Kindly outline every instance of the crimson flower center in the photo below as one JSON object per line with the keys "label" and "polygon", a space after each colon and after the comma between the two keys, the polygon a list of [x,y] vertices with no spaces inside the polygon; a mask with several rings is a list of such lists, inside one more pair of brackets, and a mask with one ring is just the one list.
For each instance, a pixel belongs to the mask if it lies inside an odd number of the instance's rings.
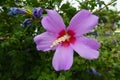
{"label": "crimson flower center", "polygon": [[73,45],[76,39],[74,36],[76,34],[71,30],[66,30],[68,31],[63,30],[59,32],[59,35],[55,41],[54,40],[51,46],[52,47],[57,46],[59,44],[63,45],[61,46],[66,46],[66,47],[70,45],[71,42]]}

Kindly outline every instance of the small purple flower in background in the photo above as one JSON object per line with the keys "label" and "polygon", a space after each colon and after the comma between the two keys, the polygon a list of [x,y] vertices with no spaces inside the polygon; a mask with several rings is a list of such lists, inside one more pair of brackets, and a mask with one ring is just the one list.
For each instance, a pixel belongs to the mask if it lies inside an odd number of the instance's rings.
{"label": "small purple flower in background", "polygon": [[36,45],[37,50],[47,51],[52,50],[56,50],[53,58],[52,63],[53,66],[56,71],[65,70],[67,70],[71,68],[73,61],[73,50],[75,50],[80,56],[89,60],[95,59],[98,58],[99,54],[99,52],[97,50],[100,46],[98,42],[95,40],[91,38],[84,37],[83,34],[87,33],[91,30],[97,25],[98,21],[98,17],[94,15],[90,12],[87,10],[82,10],[77,13],[72,19],[67,29],[66,28],[64,23],[61,17],[56,11],[52,10],[46,10],[48,14],[47,16],[43,17],[42,22],[43,27],[46,29],[46,32],[43,33],[39,35],[35,36],[34,41],[35,42],[37,46]]}
{"label": "small purple flower in background", "polygon": [[37,7],[39,8],[35,8],[34,7],[33,12],[31,10],[27,9],[19,8],[14,7],[10,8],[10,10],[8,14],[9,15],[14,15],[23,14],[27,14],[31,16],[33,18],[25,19],[23,23],[22,25],[21,23],[22,27],[26,27],[28,24],[31,28],[32,24],[32,22],[38,18],[41,18],[43,10],[41,9],[43,8]]}
{"label": "small purple flower in background", "polygon": [[32,13],[35,19],[36,18],[40,18],[42,14],[43,11],[42,8],[38,7],[39,8],[34,8],[33,13]]}
{"label": "small purple flower in background", "polygon": [[98,34],[95,30],[92,34],[96,37],[98,36]]}
{"label": "small purple flower in background", "polygon": [[97,0],[97,3],[99,6],[100,9],[102,6],[102,4],[100,0]]}
{"label": "small purple flower in background", "polygon": [[89,75],[90,72],[89,68],[88,70],[87,68],[86,73],[88,73]]}
{"label": "small purple flower in background", "polygon": [[110,36],[112,33],[112,31],[106,31],[105,34],[105,36]]}
{"label": "small purple flower in background", "polygon": [[117,44],[118,41],[116,40],[112,40],[112,44]]}
{"label": "small purple flower in background", "polygon": [[[42,16],[42,12],[43,12],[42,8],[38,7],[39,8],[34,8],[32,14],[32,15],[34,18],[25,19],[25,20],[22,25],[24,27],[26,27],[28,24],[31,28],[32,25],[32,22],[36,19],[41,17]],[[27,14],[31,14],[31,11],[27,10]]]}
{"label": "small purple flower in background", "polygon": [[13,7],[14,8],[10,8],[10,10],[8,14],[9,15],[15,15],[22,14],[26,14],[27,12],[25,9]]}
{"label": "small purple flower in background", "polygon": [[27,48],[26,51],[28,53],[32,50],[29,48]]}
{"label": "small purple flower in background", "polygon": [[99,77],[103,76],[98,72],[97,73],[97,69],[96,71],[94,67],[90,67],[92,68],[86,70],[86,73],[89,74],[93,74]]}
{"label": "small purple flower in background", "polygon": [[101,76],[100,72],[99,74],[93,67],[91,69],[94,75]]}
{"label": "small purple flower in background", "polygon": [[32,18],[27,18],[29,19],[25,19],[22,25],[22,27],[26,27],[28,24],[31,28],[32,24]]}
{"label": "small purple flower in background", "polygon": [[91,69],[93,73],[93,74],[97,75],[99,73],[92,67]]}

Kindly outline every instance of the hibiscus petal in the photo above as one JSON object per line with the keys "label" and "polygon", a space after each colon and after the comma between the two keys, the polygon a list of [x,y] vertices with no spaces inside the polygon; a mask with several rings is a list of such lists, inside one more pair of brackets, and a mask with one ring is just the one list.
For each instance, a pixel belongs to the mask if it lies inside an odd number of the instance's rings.
{"label": "hibiscus petal", "polygon": [[96,50],[91,48],[87,45],[83,43],[82,44],[79,40],[75,40],[77,41],[73,44],[70,44],[73,49],[82,57],[90,60],[98,58],[99,54],[100,53]]}
{"label": "hibiscus petal", "polygon": [[61,17],[56,11],[52,10],[47,10],[48,15],[44,17],[43,16],[42,23],[43,27],[48,31],[56,33],[58,33],[62,30],[65,30],[65,25]]}
{"label": "hibiscus petal", "polygon": [[58,46],[54,55],[52,62],[53,66],[56,71],[65,70],[71,69],[69,68],[72,66],[73,60],[73,49],[70,47]]}
{"label": "hibiscus petal", "polygon": [[70,22],[68,29],[69,30],[71,30],[75,32],[76,34],[74,35],[78,36],[88,32],[91,30],[97,25],[98,21],[98,17],[94,15],[92,15],[92,13],[87,10],[82,10],[80,11],[74,16]]}
{"label": "hibiscus petal", "polygon": [[47,32],[45,32],[41,34],[34,37],[34,42],[35,42],[37,46],[36,45],[37,50],[47,51],[52,49],[54,48],[49,47],[53,44],[52,43],[57,37],[55,36],[58,36],[53,33]]}
{"label": "hibiscus petal", "polygon": [[91,38],[84,37],[80,37],[79,39],[81,43],[82,43],[90,47],[91,48],[96,50],[100,48],[100,45],[95,39]]}

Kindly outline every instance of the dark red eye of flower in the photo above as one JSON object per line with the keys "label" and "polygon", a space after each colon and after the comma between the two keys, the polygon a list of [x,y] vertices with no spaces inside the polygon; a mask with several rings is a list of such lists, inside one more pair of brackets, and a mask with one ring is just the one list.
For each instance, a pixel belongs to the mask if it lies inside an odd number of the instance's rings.
{"label": "dark red eye of flower", "polygon": [[58,38],[58,39],[53,42],[54,47],[55,46],[59,44],[60,43],[62,43],[62,46],[69,46],[71,42],[73,44],[75,41],[75,36],[74,38],[75,33],[71,30],[69,30],[66,32],[65,30],[61,30],[63,31],[60,31]]}
{"label": "dark red eye of flower", "polygon": [[76,39],[74,36],[75,34],[72,30],[68,30],[67,33],[70,37],[69,42],[74,44],[74,43]]}

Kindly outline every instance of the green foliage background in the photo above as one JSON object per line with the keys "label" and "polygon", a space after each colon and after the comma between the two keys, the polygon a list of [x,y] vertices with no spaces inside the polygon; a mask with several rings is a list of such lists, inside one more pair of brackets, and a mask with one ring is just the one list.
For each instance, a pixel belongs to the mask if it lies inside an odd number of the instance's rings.
{"label": "green foliage background", "polygon": [[[83,1],[75,0],[78,1],[80,5],[78,10],[70,5],[70,3],[68,2],[62,5],[61,4],[62,0],[25,0],[27,1],[19,0],[4,0],[0,2],[0,7],[1,5],[2,9],[0,9],[0,80],[120,80],[120,33],[114,33],[115,29],[114,24],[117,23],[120,19],[120,12],[118,11],[112,10],[107,6],[112,6],[116,5],[116,0],[111,0],[111,2],[107,4],[106,5],[104,1],[98,0],[82,0]],[[23,19],[31,17],[27,15],[22,15],[10,16],[6,15],[11,7],[23,7],[27,9],[31,9],[31,10],[35,7],[41,7],[45,10],[46,9],[54,9],[58,8],[57,10],[63,18],[66,25],[68,25],[70,20],[79,10],[84,9],[90,10],[94,14],[98,16],[99,16],[99,23],[97,28],[95,28],[95,32],[97,32],[98,36],[93,35],[93,32],[86,34],[86,36],[96,38],[99,42],[101,45],[100,50],[99,48],[100,53],[100,57],[98,59],[90,61],[84,59],[80,57],[76,54],[74,54],[74,61],[73,65],[71,69],[67,71],[61,71],[57,72],[53,69],[52,64],[52,59],[54,52],[54,51],[45,52],[39,51],[36,50],[36,46],[34,42],[33,41],[34,36],[41,33],[45,31],[42,27],[41,22],[40,24],[41,19],[33,23],[33,27],[28,26],[24,28],[19,25],[25,20]],[[90,70],[93,66],[99,74],[100,75],[96,75],[91,72],[87,72],[86,70]],[[103,7],[99,7],[99,9],[95,10],[95,9],[98,5],[102,4]],[[46,15],[45,11],[44,11],[43,15]],[[36,29],[38,29],[38,32],[35,32]],[[96,4],[99,1],[100,4]],[[118,24],[115,25],[119,27]]]}

